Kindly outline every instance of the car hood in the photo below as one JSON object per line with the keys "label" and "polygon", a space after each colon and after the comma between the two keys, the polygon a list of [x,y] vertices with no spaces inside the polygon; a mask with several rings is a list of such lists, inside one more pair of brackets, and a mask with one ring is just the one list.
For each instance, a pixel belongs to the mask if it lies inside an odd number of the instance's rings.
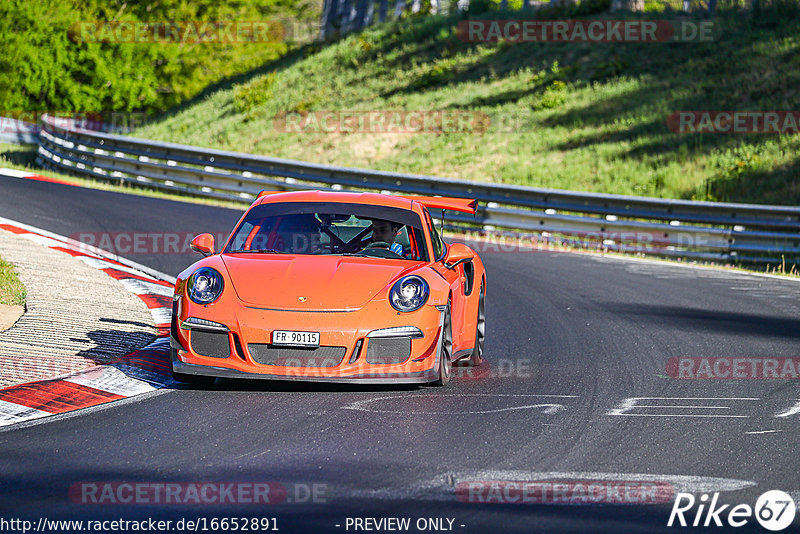
{"label": "car hood", "polygon": [[287,310],[320,310],[324,311],[360,309],[379,294],[385,295],[388,288],[396,279],[421,267],[425,263],[402,260],[339,256],[255,254],[224,254],[222,259],[237,295],[244,304]]}

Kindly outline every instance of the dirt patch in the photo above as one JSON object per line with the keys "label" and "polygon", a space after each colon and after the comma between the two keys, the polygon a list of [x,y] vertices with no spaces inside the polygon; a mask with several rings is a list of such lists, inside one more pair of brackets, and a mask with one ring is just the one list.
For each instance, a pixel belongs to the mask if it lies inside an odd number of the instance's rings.
{"label": "dirt patch", "polygon": [[0,331],[6,330],[15,324],[19,318],[24,314],[24,306],[18,305],[10,305],[0,304]]}

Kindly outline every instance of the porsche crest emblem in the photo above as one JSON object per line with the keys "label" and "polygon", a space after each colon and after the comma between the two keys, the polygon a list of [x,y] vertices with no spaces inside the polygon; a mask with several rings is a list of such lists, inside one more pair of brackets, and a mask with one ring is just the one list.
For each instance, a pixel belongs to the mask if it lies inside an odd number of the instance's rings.
{"label": "porsche crest emblem", "polygon": [[301,302],[305,302],[307,299],[306,297],[302,296],[301,296],[297,299]]}

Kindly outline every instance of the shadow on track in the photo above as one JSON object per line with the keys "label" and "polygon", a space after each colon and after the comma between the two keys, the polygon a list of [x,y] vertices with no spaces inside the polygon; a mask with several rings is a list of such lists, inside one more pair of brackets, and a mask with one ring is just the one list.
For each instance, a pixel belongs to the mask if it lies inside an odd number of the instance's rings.
{"label": "shadow on track", "polygon": [[607,303],[603,307],[613,313],[623,316],[629,316],[637,322],[648,321],[664,325],[668,325],[683,330],[712,331],[751,336],[778,337],[793,339],[800,339],[800,320],[774,316],[740,312],[734,312],[642,304],[619,305]]}

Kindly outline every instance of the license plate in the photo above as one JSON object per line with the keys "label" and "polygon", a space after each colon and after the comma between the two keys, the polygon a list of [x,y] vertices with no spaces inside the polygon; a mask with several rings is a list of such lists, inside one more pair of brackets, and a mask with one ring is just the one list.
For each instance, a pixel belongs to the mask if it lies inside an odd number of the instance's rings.
{"label": "license plate", "polygon": [[319,346],[319,332],[284,331],[275,330],[272,334],[272,344],[275,345],[294,346],[317,347]]}

